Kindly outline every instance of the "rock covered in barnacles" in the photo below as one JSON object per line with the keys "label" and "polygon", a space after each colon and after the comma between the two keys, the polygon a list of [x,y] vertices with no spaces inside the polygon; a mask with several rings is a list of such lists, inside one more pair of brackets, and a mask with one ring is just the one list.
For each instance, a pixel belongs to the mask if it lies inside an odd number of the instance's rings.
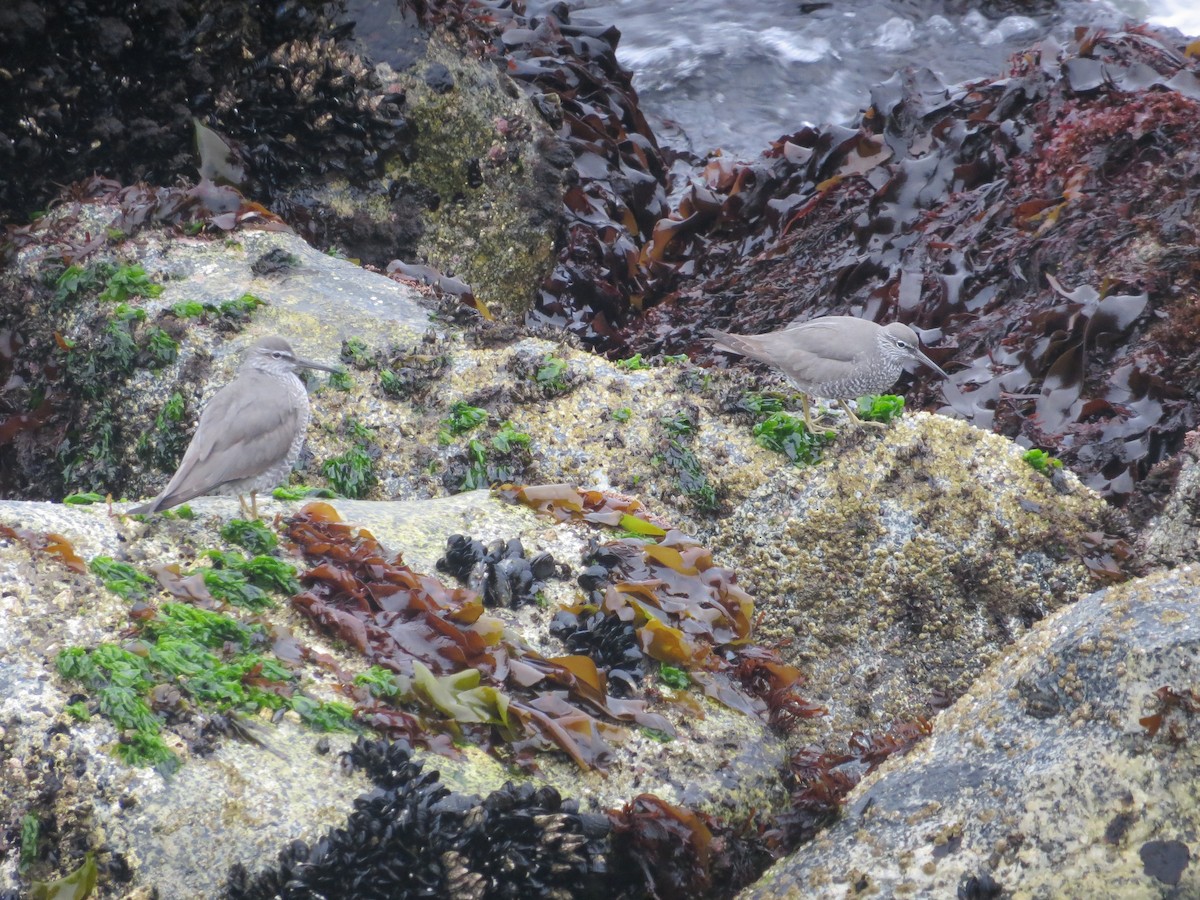
{"label": "rock covered in barnacles", "polygon": [[43,208],[60,186],[101,170],[124,182],[170,183],[193,169],[192,116],[199,116],[244,147],[257,188],[256,197],[280,213],[280,187],[324,173],[376,175],[388,159],[409,151],[416,130],[406,117],[405,96],[381,82],[372,65],[353,49],[327,10],[310,3],[288,0],[260,8],[219,0],[202,5],[169,1],[136,7],[70,0],[46,0],[34,15],[19,4],[5,4],[0,13],[0,57],[4,57],[7,81],[21,88],[0,94],[0,132],[7,136],[6,170],[18,175],[0,184],[0,218],[22,218],[27,210]]}

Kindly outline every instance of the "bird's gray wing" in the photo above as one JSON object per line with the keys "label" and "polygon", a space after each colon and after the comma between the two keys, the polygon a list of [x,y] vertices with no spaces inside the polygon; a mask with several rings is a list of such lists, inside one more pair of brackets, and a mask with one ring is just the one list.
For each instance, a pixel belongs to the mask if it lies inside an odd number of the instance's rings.
{"label": "bird's gray wing", "polygon": [[819,359],[834,362],[854,362],[866,353],[875,350],[875,333],[878,329],[872,323],[850,317],[831,317],[812,321],[793,324],[783,330],[760,336],[770,347],[772,353],[798,360]]}
{"label": "bird's gray wing", "polygon": [[224,483],[260,474],[276,462],[285,458],[299,424],[300,410],[281,395],[281,386],[278,380],[249,372],[220,390],[206,406],[192,440],[177,471],[155,505],[159,508],[165,508],[207,493]]}

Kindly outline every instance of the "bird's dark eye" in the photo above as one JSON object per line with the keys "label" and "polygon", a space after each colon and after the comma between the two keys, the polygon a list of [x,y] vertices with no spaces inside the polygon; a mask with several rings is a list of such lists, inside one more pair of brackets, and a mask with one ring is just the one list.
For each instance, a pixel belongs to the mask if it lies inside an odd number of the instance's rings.
{"label": "bird's dark eye", "polygon": [[275,351],[272,353],[272,357],[276,359],[281,359],[283,355],[280,351]]}
{"label": "bird's dark eye", "polygon": [[897,339],[896,342],[897,347],[904,349],[909,349],[909,344],[901,339]]}

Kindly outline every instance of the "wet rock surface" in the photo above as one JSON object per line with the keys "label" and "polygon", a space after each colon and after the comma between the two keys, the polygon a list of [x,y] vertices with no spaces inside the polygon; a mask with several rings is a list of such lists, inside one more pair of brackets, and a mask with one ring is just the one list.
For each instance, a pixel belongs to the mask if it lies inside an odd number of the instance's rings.
{"label": "wet rock surface", "polygon": [[[357,851],[410,813],[428,825],[402,840],[427,892],[501,897],[532,855],[551,854],[550,870],[529,868],[548,896],[611,872],[608,897],[731,896],[775,859],[814,837],[761,890],[958,889],[977,896],[1073,870],[1092,893],[1185,890],[1191,876],[1190,793],[1172,780],[1188,767],[1195,687],[1159,653],[1190,639],[1185,620],[1191,570],[1162,574],[1055,613],[1110,579],[1193,558],[1190,447],[1168,459],[1194,422],[1191,318],[1196,52],[1144,27],[1041,44],[1016,58],[1006,78],[948,88],[917,70],[877,87],[859,128],[803,128],[748,165],[714,157],[682,194],[682,159],[659,148],[614,53],[618,34],[553,7],[447,2],[401,6],[354,29],[322,5],[286,3],[269,13],[162,3],[165,84],[141,79],[145,34],[84,4],[53,66],[34,76],[39,40],[62,30],[63,7],[20,5],[18,72],[24,89],[0,99],[0,157],[37,173],[4,189],[13,224],[0,242],[0,469],[4,684],[1,892],[97,864],[103,896],[143,896],[183,882],[202,895],[272,896],[290,878],[395,886],[390,854]],[[138,524],[108,517],[104,499],[152,495],[173,470],[206,398],[231,376],[240,348],[271,332],[344,371],[309,383],[314,415],[298,470],[279,501],[262,498],[270,533],[231,523],[232,500],[197,501],[192,512]],[[708,369],[702,326],[755,331],[831,311],[912,322],[952,380],[943,390],[905,381],[910,411],[883,429],[810,436],[796,426],[797,402],[752,371]],[[1014,729],[991,765],[1010,805],[941,822],[957,797],[935,784],[938,808],[905,806],[936,763],[969,801],[984,803],[963,740],[984,754],[1012,718],[1045,737],[1036,747]],[[197,92],[203,117],[229,139],[231,156],[195,184],[169,186],[196,165],[180,90]],[[876,806],[862,800],[826,833],[856,783],[916,747],[877,778],[880,862],[848,870]],[[127,74],[76,94],[113,120],[61,103],[94,57]],[[177,39],[184,31],[228,71],[205,89]],[[59,181],[107,170],[67,189],[46,216],[29,216]],[[384,739],[349,752],[348,722]],[[187,670],[195,658],[237,676],[230,683]],[[1055,451],[1069,467],[1021,454],[1029,443]],[[1096,773],[1096,787],[1069,782],[1074,764]],[[241,167],[241,192],[212,181]],[[1132,525],[1154,520],[1131,556]],[[239,712],[204,705],[222,690]]]}
{"label": "wet rock surface", "polygon": [[1101,591],[1047,619],[977,681],[965,697],[937,719],[932,736],[910,754],[868,777],[848,799],[844,819],[739,896],[769,898],[876,893],[886,896],[954,895],[979,896],[1087,897],[1102,894],[1136,897],[1166,897],[1195,893],[1199,881],[1190,840],[1200,814],[1195,786],[1197,712],[1193,660],[1197,649],[1200,576],[1192,565]]}
{"label": "wet rock surface", "polygon": [[[610,851],[634,874],[652,872],[659,892],[677,882],[728,893],[754,876],[768,858],[830,821],[840,796],[869,770],[918,741],[934,708],[950,703],[987,659],[1056,605],[1088,590],[1095,533],[1119,525],[1074,477],[1034,472],[1008,440],[923,413],[897,419],[885,431],[845,429],[802,469],[754,439],[764,401],[738,373],[710,375],[682,362],[613,364],[565,345],[529,337],[492,346],[489,330],[421,332],[426,320],[394,281],[329,258],[324,269],[287,234],[247,232],[245,242],[196,241],[149,229],[137,243],[150,284],[169,271],[157,296],[128,295],[123,303],[161,321],[186,296],[204,310],[249,284],[264,295],[228,337],[202,316],[187,319],[180,348],[209,347],[214,373],[232,368],[235,348],[268,330],[293,335],[307,356],[346,362],[347,383],[314,385],[305,484],[376,499],[334,501],[345,524],[265,498],[259,507],[305,555],[281,557],[304,576],[283,621],[309,653],[283,650],[304,674],[276,683],[323,703],[338,697],[365,724],[414,751],[454,792],[483,798],[510,777],[496,759],[536,765],[534,781],[611,818]],[[84,611],[98,586],[89,575],[63,595],[54,533],[64,535],[84,567],[107,555],[153,575],[135,596],[132,622],[114,605],[103,625],[70,630],[71,645],[96,646],[180,606],[217,604],[249,562],[221,548],[202,587],[189,575],[235,504],[216,498],[193,503],[196,520],[158,517],[142,526],[108,520],[103,508],[13,503],[6,541],[20,571],[36,559],[53,571],[44,586]],[[61,710],[80,688],[63,682],[43,721],[21,725],[21,755],[40,760],[39,736],[66,723]],[[503,706],[504,681],[517,671],[558,684],[554,701],[523,695]],[[468,489],[502,476],[536,486],[509,494],[541,510],[540,517]],[[187,367],[176,362],[155,370],[158,395],[216,388],[187,382]],[[332,811],[277,839],[320,843],[321,828],[359,828]],[[126,491],[150,493],[167,474],[131,461]],[[145,393],[137,368],[104,386],[131,404]],[[50,649],[14,638],[34,654],[25,665],[59,683]],[[104,718],[81,726],[101,748],[123,745]],[[27,594],[10,595],[25,620],[55,633]],[[426,580],[443,557],[468,587]],[[692,847],[677,870],[652,863],[677,844]],[[185,716],[167,749],[195,754]],[[703,867],[701,848],[717,836],[726,850]],[[99,337],[82,324],[69,333],[78,347]],[[87,294],[79,308],[105,311],[113,302]],[[159,698],[178,717],[184,691]],[[160,870],[148,865],[132,877],[157,884]],[[873,673],[849,662],[856,653],[877,660]],[[290,256],[284,272],[255,262],[280,258]],[[221,746],[235,737],[213,735],[195,746]],[[118,430],[117,459],[135,438]],[[491,595],[535,602],[483,604]],[[421,699],[393,707],[390,693]],[[18,792],[10,816],[30,808]],[[600,485],[582,494],[561,482]],[[347,683],[366,669],[372,685]],[[267,749],[238,750],[246,761]]]}
{"label": "wet rock surface", "polygon": [[1156,468],[1142,485],[1138,498],[1138,510],[1144,514],[1154,512],[1139,535],[1138,558],[1148,565],[1169,566],[1200,561],[1200,520],[1197,516],[1197,498],[1200,494],[1200,470],[1197,466],[1200,434],[1191,431],[1179,453]]}
{"label": "wet rock surface", "polygon": [[1049,613],[1087,593],[1094,581],[1086,559],[1098,551],[1085,549],[1085,532],[1117,523],[1073,477],[1061,489],[1020,461],[1020,451],[1006,440],[952,420],[917,414],[894,424],[882,437],[866,431],[840,440],[835,455],[795,479],[787,469],[775,471],[700,533],[716,548],[739,559],[742,583],[760,599],[757,633],[781,644],[785,658],[803,670],[810,699],[830,706],[830,716],[804,720],[800,732],[822,742],[821,731],[870,731],[892,722],[926,716],[956,699],[1014,638]]}
{"label": "wet rock surface", "polygon": [[[345,826],[343,841],[361,841],[365,820],[345,819],[355,797],[368,796],[367,805],[386,803],[338,760],[354,736],[337,731],[323,736],[304,715],[228,712],[243,724],[224,733],[208,728],[215,712],[198,697],[199,671],[180,681],[162,734],[177,762],[170,768],[127,765],[116,752],[132,735],[113,726],[102,703],[85,722],[64,711],[68,703],[95,704],[88,689],[54,674],[56,662],[67,647],[137,646],[138,623],[182,600],[275,635],[272,653],[300,678],[296,688],[317,701],[360,705],[364,721],[398,735],[397,719],[384,723],[382,701],[355,680],[375,658],[328,639],[329,629],[306,624],[304,604],[271,605],[252,612],[213,598],[200,585],[154,567],[168,561],[204,571],[204,551],[230,547],[219,533],[232,509],[218,499],[195,502],[192,519],[160,518],[147,524],[111,519],[103,505],[82,508],[54,504],[4,503],[0,518],[27,535],[52,533],[91,560],[111,554],[139,572],[154,572],[144,596],[132,602],[85,565],[75,574],[64,556],[35,549],[6,530],[0,547],[4,576],[4,746],[9,775],[0,805],[6,822],[33,816],[58,830],[42,832],[44,847],[35,877],[92,850],[102,870],[127,865],[126,888],[104,877],[112,897],[140,887],[174,885],[198,896],[216,896],[228,876],[249,896],[270,896],[247,887],[281,848],[298,839],[317,847],[324,830]],[[601,817],[648,790],[663,802],[739,816],[783,805],[787,794],[776,773],[784,758],[783,745],[762,720],[664,687],[649,691],[673,740],[634,727],[605,729],[590,738],[589,753],[603,755],[607,777],[543,747],[517,792],[540,790],[533,817],[553,814],[561,796]],[[340,507],[431,574],[450,534],[465,529],[484,536],[513,535],[565,558],[578,558],[591,527],[552,527],[531,512],[477,492],[431,503],[394,504],[340,501]],[[453,794],[447,820],[471,847],[485,841],[461,815],[473,804],[504,808],[504,784],[516,774],[507,760],[491,758],[471,739],[457,746],[435,741],[434,723],[444,712],[433,716],[420,730],[439,752],[421,752],[417,771],[389,783],[433,802]],[[549,632],[552,610],[533,605],[488,616],[485,632],[519,634],[521,646],[557,647]],[[433,825],[427,835],[435,867],[446,865]],[[350,867],[366,879],[386,859],[364,859]],[[262,513],[293,515],[298,506],[266,501]],[[15,885],[17,856],[13,853],[0,876]],[[545,588],[557,602],[568,602],[569,591],[552,583]],[[414,657],[439,666],[413,642]],[[573,839],[561,851],[568,856],[577,852]],[[247,867],[241,876],[228,871],[235,863]],[[469,869],[473,852],[459,846]],[[420,786],[437,784],[432,798]],[[438,875],[452,880],[452,865]]]}

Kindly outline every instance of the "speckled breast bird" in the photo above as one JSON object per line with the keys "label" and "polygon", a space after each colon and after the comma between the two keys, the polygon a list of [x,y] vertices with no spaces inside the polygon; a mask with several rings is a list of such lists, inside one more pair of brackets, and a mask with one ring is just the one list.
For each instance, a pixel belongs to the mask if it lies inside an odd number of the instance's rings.
{"label": "speckled breast bird", "polygon": [[[302,448],[311,414],[307,392],[297,373],[302,369],[337,370],[296,356],[288,342],[279,336],[264,337],[249,349],[235,379],[216,393],[203,411],[198,426],[178,468],[164,490],[152,501],[129,510],[132,515],[159,512],[203,495],[238,495],[243,514],[257,518],[256,493],[278,486],[290,472]],[[244,495],[249,493],[252,503],[247,507]]]}
{"label": "speckled breast bird", "polygon": [[945,378],[947,374],[920,350],[918,337],[910,327],[898,322],[883,326],[871,321],[850,316],[827,316],[791,325],[778,331],[757,335],[735,335],[712,329],[707,331],[716,349],[749,357],[769,364],[780,370],[801,394],[805,423],[810,432],[815,431],[810,414],[809,396],[836,400],[854,424],[884,427],[880,422],[865,422],[857,417],[846,401],[870,394],[882,393],[892,387],[908,363],[923,363]]}

